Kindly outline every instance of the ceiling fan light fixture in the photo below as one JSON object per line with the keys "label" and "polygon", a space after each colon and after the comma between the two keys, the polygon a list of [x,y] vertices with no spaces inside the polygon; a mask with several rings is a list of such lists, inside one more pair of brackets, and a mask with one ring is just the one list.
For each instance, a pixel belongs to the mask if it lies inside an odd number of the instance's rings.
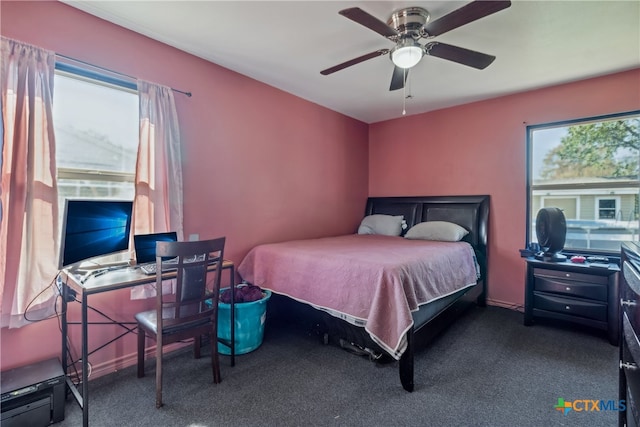
{"label": "ceiling fan light fixture", "polygon": [[391,52],[390,56],[392,61],[397,67],[406,69],[411,68],[420,62],[424,54],[424,49],[420,44],[412,40],[405,40],[397,45]]}

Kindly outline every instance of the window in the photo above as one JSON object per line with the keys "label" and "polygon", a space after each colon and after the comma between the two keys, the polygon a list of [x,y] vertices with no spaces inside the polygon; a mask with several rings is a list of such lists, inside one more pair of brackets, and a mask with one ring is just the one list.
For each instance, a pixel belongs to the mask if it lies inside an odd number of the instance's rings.
{"label": "window", "polygon": [[[134,200],[135,191],[134,184],[137,152],[139,140],[139,129],[138,94],[134,85],[114,83],[115,79],[89,72],[62,64],[56,64],[56,73],[54,77],[54,95],[53,106],[54,128],[56,139],[56,155],[59,213],[61,220],[59,226],[63,223],[62,219],[66,198]],[[121,253],[109,257],[105,257],[105,261],[118,261],[129,255]]]}
{"label": "window", "polygon": [[56,156],[60,213],[62,213],[65,198],[110,198],[134,200],[134,182],[139,129],[138,110],[138,96],[136,90],[95,78],[87,77],[88,73],[63,71],[57,66],[54,83],[54,100],[53,104],[54,126],[56,138]]}
{"label": "window", "polygon": [[544,207],[557,207],[563,210],[567,224],[565,253],[606,253],[619,252],[621,242],[627,240],[638,240],[640,220],[639,198],[640,180],[640,111],[527,127],[527,191],[527,242],[536,242],[535,221],[538,211]]}
{"label": "window", "polygon": [[597,205],[598,219],[611,219],[615,220],[621,217],[622,212],[617,209],[618,203],[618,198],[597,198]]}

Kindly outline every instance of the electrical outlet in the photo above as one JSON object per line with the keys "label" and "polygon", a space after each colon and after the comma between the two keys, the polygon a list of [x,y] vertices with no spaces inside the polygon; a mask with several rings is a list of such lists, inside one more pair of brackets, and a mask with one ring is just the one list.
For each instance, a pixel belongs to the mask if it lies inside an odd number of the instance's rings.
{"label": "electrical outlet", "polygon": [[189,237],[189,241],[198,241],[199,239],[199,234],[197,233],[193,233],[195,234],[190,234]]}

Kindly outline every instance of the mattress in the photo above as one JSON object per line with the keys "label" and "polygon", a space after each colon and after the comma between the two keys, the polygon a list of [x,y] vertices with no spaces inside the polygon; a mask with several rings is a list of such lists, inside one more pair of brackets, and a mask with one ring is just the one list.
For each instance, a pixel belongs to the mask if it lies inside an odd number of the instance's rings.
{"label": "mattress", "polygon": [[392,236],[354,234],[350,235],[258,245],[251,250],[239,265],[238,272],[244,280],[327,312],[354,325],[363,327],[375,342],[397,360],[406,349],[406,332],[415,324],[412,315],[421,307],[476,284],[480,273],[473,248],[467,242],[442,242],[406,239],[402,237]]}

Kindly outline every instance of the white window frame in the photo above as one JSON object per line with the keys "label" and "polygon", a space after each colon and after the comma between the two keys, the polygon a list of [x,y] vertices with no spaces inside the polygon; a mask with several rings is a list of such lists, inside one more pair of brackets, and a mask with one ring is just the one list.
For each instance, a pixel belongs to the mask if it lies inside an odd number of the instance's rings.
{"label": "white window frame", "polygon": [[621,200],[619,196],[601,196],[595,198],[595,218],[598,220],[606,220],[611,218],[600,218],[600,201],[605,200],[614,200],[615,204],[614,211],[614,216],[613,220],[617,220],[617,214],[620,209],[621,205]]}
{"label": "white window frame", "polygon": [[[64,63],[56,63],[55,74],[89,83],[106,87],[115,90],[125,91],[138,96],[136,85],[131,82],[94,72],[89,70]],[[112,183],[124,183],[131,184],[132,191],[135,192],[135,170],[130,173],[91,169],[61,167],[57,167],[57,176],[58,180],[71,180],[80,182],[84,181],[99,182],[104,182],[107,187]],[[131,199],[133,200],[135,194],[132,194]],[[65,204],[60,203],[61,207]]]}

